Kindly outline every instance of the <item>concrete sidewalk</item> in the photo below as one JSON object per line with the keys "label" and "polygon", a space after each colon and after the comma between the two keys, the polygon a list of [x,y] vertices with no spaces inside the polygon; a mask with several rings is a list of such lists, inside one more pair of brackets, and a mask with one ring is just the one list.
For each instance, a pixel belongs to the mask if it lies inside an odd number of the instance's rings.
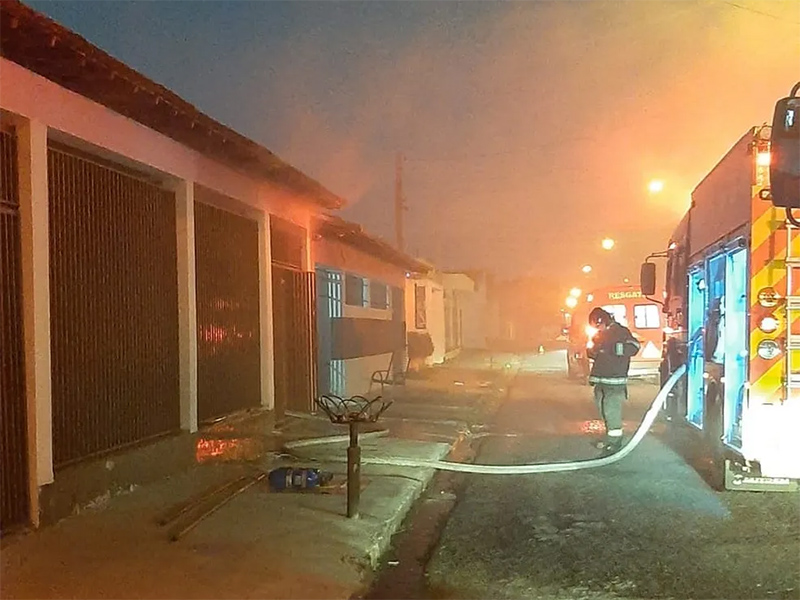
{"label": "concrete sidewalk", "polygon": [[[360,519],[346,519],[346,441],[293,449],[294,458],[272,451],[253,456],[240,450],[232,437],[227,453],[193,468],[111,498],[103,497],[77,515],[40,530],[2,540],[0,594],[5,598],[346,598],[364,590],[368,577],[410,508],[432,477],[434,471],[363,464]],[[488,386],[480,375],[458,385],[451,393],[418,383],[395,395],[394,403],[375,428],[387,430],[377,435],[363,435],[361,442],[363,458],[385,455],[437,460],[446,456],[456,444],[469,443],[470,429],[497,406],[505,390],[496,373]],[[177,541],[168,541],[169,526],[159,526],[158,518],[171,508],[215,486],[244,475],[267,471],[285,465],[317,467],[334,473],[334,483],[323,492],[271,492],[263,479],[207,517]],[[283,434],[284,440],[347,434],[346,427],[333,425],[320,417],[291,418]],[[442,380],[453,379],[455,372],[437,371]]]}

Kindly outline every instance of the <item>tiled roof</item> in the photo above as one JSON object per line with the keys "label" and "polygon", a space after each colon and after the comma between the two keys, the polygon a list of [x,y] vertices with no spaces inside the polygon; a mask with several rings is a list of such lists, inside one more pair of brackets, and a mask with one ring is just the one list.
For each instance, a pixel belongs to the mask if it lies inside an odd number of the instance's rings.
{"label": "tiled roof", "polygon": [[324,238],[339,241],[374,257],[413,273],[426,273],[432,269],[429,265],[400,251],[385,241],[364,231],[361,225],[354,223],[329,215],[318,217],[315,228],[317,233]]}

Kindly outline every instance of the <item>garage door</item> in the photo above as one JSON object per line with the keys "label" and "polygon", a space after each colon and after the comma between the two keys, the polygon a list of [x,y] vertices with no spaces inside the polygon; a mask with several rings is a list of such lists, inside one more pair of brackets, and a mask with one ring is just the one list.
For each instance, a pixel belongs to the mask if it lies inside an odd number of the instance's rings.
{"label": "garage door", "polygon": [[53,431],[54,464],[59,466],[179,430],[179,382],[176,211],[174,195],[145,176],[72,149],[51,145],[48,152],[50,231],[50,265]]}
{"label": "garage door", "polygon": [[0,531],[4,532],[28,520],[28,486],[26,418],[26,406],[24,382],[22,314],[22,298],[18,177],[15,139],[13,133],[0,130]]}

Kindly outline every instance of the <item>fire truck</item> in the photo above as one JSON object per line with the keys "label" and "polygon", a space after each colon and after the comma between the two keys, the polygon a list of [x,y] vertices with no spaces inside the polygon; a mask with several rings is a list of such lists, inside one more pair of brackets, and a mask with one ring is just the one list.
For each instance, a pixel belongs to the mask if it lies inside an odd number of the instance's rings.
{"label": "fire truck", "polygon": [[585,380],[589,375],[590,361],[587,355],[587,348],[592,344],[592,340],[597,331],[588,322],[588,315],[593,308],[599,306],[614,316],[615,320],[628,328],[641,344],[640,351],[632,358],[629,373],[630,377],[644,377],[658,375],[662,351],[662,318],[660,304],[642,295],[639,286],[624,285],[604,287],[594,290],[582,298],[571,313],[567,336],[568,340],[567,364],[569,378]]}
{"label": "fire truck", "polygon": [[679,366],[686,364],[686,374],[672,392],[667,404],[668,423],[688,433],[701,448],[712,466],[713,482],[729,490],[796,490],[800,481],[800,223],[791,210],[800,207],[800,103],[797,84],[790,95],[777,104],[773,124],[753,127],[747,131],[694,189],[690,208],[673,233],[665,251],[652,254],[641,267],[641,287],[646,296],[656,294],[656,258],[666,258],[663,309],[666,318],[661,369],[662,382]]}

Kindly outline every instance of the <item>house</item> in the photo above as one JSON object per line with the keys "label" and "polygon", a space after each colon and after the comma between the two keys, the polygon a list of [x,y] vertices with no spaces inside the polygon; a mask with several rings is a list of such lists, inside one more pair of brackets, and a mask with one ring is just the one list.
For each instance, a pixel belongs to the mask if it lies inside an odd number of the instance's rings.
{"label": "house", "polygon": [[248,410],[272,411],[279,422],[286,410],[310,410],[316,393],[314,334],[315,277],[310,232],[319,213],[343,206],[343,200],[263,147],[198,111],[192,105],[53,21],[15,0],[3,0],[0,7],[0,301],[2,414],[0,421],[0,523],[3,529],[53,520],[102,493],[112,484],[127,485],[133,481],[114,480],[121,454],[131,449],[157,456],[139,476],[157,478],[170,461],[195,451],[193,434],[211,422]]}
{"label": "house", "polygon": [[384,371],[389,379],[406,370],[406,329],[404,299],[406,278],[426,272],[429,267],[397,250],[386,242],[365,232],[360,226],[329,215],[316,219],[313,249],[317,277],[318,387],[320,394],[333,394],[340,397],[350,397],[354,395],[373,396],[381,391],[374,379],[377,372]]}
{"label": "house", "polygon": [[[414,344],[413,340],[423,338],[429,339],[432,346],[432,353],[428,354],[421,363],[428,366],[444,362],[447,354],[444,289],[442,273],[435,270],[429,265],[430,269],[427,273],[413,274],[406,280],[405,293],[405,307],[407,326],[407,331],[410,349]],[[412,357],[411,368],[417,368],[422,365]]]}

